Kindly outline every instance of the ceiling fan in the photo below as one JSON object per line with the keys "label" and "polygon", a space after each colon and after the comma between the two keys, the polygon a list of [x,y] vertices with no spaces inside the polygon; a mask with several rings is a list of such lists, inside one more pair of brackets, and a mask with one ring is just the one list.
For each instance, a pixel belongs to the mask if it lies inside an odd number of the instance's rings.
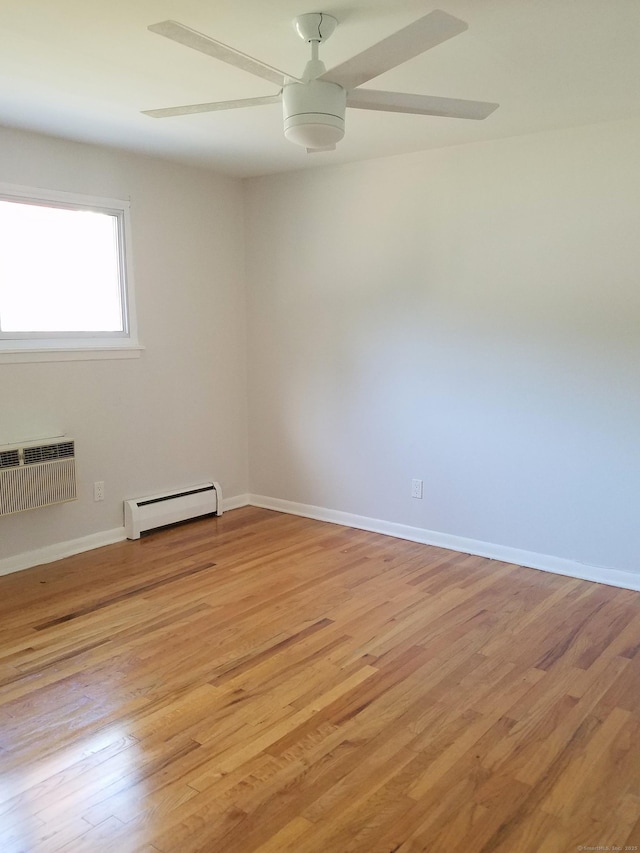
{"label": "ceiling fan", "polygon": [[499,106],[493,103],[358,88],[364,83],[466,30],[468,25],[463,21],[441,10],[435,10],[329,71],[318,57],[319,45],[333,34],[338,22],[334,17],[323,13],[303,14],[294,19],[294,25],[300,37],[311,44],[312,54],[300,78],[290,75],[175,21],[168,20],[149,26],[150,31],[209,55],[278,85],[281,91],[267,96],[143,111],[145,115],[157,118],[264,105],[282,101],[284,116],[284,134],[287,139],[306,148],[308,152],[333,150],[345,134],[345,107],[468,119],[484,119]]}

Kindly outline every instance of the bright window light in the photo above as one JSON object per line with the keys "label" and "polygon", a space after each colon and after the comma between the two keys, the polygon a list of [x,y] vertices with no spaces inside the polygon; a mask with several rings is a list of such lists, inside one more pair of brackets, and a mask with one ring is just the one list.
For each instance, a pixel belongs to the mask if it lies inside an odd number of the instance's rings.
{"label": "bright window light", "polygon": [[61,191],[0,184],[0,362],[51,361],[112,358],[138,358],[142,349],[137,339],[130,244],[129,202],[125,200],[81,195]]}
{"label": "bright window light", "polygon": [[118,217],[113,214],[0,200],[0,237],[2,244],[0,255],[0,327],[3,332],[123,332],[125,328],[121,285]]}
{"label": "bright window light", "polygon": [[0,199],[0,330],[4,333],[75,333],[124,332],[126,328],[123,307],[119,218],[116,214]]}

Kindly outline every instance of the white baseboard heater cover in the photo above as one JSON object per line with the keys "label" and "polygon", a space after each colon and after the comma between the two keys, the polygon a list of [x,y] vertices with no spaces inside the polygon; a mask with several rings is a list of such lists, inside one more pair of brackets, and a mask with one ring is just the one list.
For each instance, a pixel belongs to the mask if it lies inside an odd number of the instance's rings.
{"label": "white baseboard heater cover", "polygon": [[142,532],[209,514],[222,515],[222,493],[220,485],[216,482],[209,482],[170,492],[124,501],[124,520],[127,539],[139,539]]}
{"label": "white baseboard heater cover", "polygon": [[0,516],[74,500],[77,496],[75,460],[75,441],[65,436],[58,436],[51,438],[0,446]]}

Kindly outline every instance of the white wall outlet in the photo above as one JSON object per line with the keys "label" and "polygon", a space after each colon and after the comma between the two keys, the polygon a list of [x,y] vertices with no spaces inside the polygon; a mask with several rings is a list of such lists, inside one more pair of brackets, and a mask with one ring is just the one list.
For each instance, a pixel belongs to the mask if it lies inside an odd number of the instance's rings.
{"label": "white wall outlet", "polygon": [[96,481],[94,484],[94,501],[98,502],[104,500],[105,486],[104,481]]}
{"label": "white wall outlet", "polygon": [[420,479],[412,479],[411,486],[411,496],[414,498],[423,499],[423,481]]}

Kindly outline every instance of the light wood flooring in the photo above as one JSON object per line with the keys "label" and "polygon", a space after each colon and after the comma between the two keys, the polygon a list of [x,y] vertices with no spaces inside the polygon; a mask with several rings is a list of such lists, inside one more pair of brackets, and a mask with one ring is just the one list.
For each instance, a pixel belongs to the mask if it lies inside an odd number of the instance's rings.
{"label": "light wood flooring", "polygon": [[0,579],[0,852],[13,853],[83,852],[210,853],[416,853],[567,853],[591,847],[637,850],[640,843],[640,594],[255,508],[245,508]]}

